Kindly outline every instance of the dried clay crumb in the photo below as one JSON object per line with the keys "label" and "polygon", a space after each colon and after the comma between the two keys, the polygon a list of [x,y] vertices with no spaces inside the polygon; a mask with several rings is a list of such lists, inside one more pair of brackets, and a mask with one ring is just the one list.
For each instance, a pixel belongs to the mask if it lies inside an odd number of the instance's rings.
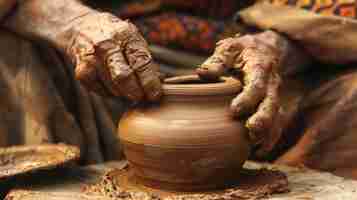
{"label": "dried clay crumb", "polygon": [[83,191],[87,194],[95,194],[105,196],[113,199],[126,200],[136,200],[138,199],[143,200],[160,200],[160,198],[159,197],[152,194],[149,194],[145,192],[131,191],[125,190],[120,187],[120,186],[116,185],[110,175],[111,171],[104,174],[100,182],[94,185],[86,185],[83,189]]}

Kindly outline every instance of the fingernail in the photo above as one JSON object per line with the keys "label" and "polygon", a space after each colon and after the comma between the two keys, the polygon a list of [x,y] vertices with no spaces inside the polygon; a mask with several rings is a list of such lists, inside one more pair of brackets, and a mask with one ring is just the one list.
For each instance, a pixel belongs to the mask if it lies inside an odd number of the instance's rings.
{"label": "fingernail", "polygon": [[196,69],[196,73],[200,76],[200,78],[212,80],[216,80],[220,77],[214,72],[213,72],[206,67],[201,67]]}
{"label": "fingernail", "polygon": [[238,105],[240,104],[235,102],[237,101],[233,100],[231,104],[230,108],[233,112],[235,116],[237,116],[241,115],[243,107],[244,106]]}

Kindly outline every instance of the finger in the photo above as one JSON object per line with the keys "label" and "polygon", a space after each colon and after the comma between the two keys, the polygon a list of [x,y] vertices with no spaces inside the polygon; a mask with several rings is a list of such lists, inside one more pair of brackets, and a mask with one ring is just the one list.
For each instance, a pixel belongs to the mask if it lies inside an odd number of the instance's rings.
{"label": "finger", "polygon": [[229,38],[219,41],[213,55],[206,60],[196,71],[198,75],[202,78],[206,79],[215,80],[217,79],[225,73],[225,71],[233,67],[234,62],[240,53],[242,51],[243,47],[241,44],[236,41],[236,38]]}
{"label": "finger", "polygon": [[245,114],[249,114],[254,112],[257,106],[265,97],[268,83],[273,67],[277,65],[277,61],[274,56],[270,55],[268,50],[252,46],[243,50],[240,55],[236,59],[235,63],[234,68],[241,68],[244,78],[244,84],[245,86],[242,93],[232,101],[231,107],[234,113],[238,116]]}
{"label": "finger", "polygon": [[274,122],[272,128],[270,128],[269,134],[268,136],[263,142],[259,149],[257,150],[256,155],[262,157],[266,155],[273,150],[273,149],[280,139],[281,137],[284,125],[283,113],[282,109],[280,108],[277,114],[277,116],[275,116]]}
{"label": "finger", "polygon": [[275,120],[279,110],[279,92],[280,78],[277,74],[273,74],[270,79],[267,90],[267,93],[264,100],[259,106],[257,112],[247,120],[246,125],[250,132],[252,140],[259,142],[263,140],[269,141],[271,136],[269,134],[269,130],[271,130],[274,125],[274,120]]}
{"label": "finger", "polygon": [[159,100],[162,95],[161,83],[156,66],[154,66],[151,55],[148,49],[148,46],[145,40],[137,32],[137,35],[134,35],[130,42],[126,46],[125,50],[125,54],[129,64],[134,71],[143,90],[146,99],[150,101],[155,101]]}
{"label": "finger", "polygon": [[100,57],[104,64],[104,66],[100,68],[100,74],[105,86],[110,90],[113,95],[126,97],[128,99],[136,102],[140,101],[144,98],[144,94],[141,88],[134,72],[127,63],[125,58],[123,54],[118,46],[115,42],[111,41],[107,41],[97,44],[96,51]]}
{"label": "finger", "polygon": [[142,87],[144,91],[146,99],[150,101],[157,101],[161,98],[162,94],[162,90],[160,78],[158,75],[152,68],[153,63],[149,63],[148,65],[142,67],[142,69],[138,70],[135,71],[140,81]]}
{"label": "finger", "polygon": [[233,111],[234,115],[239,117],[243,115],[249,114],[254,112],[259,103],[263,100],[266,94],[266,91],[268,75],[265,71],[260,70],[259,68],[255,68],[255,70],[250,72],[249,74],[247,73],[244,74],[244,79],[245,85],[242,92],[234,99],[233,100],[231,104],[231,110]]}
{"label": "finger", "polygon": [[133,101],[138,102],[144,99],[144,93],[136,76],[134,71],[130,68],[130,66],[126,64],[124,56],[121,52],[117,52],[108,57],[108,60],[106,66],[109,72],[110,72],[111,82],[111,87],[113,92],[118,91],[118,95],[121,95]]}
{"label": "finger", "polygon": [[66,50],[70,56],[72,55],[71,59],[76,66],[75,69],[75,77],[84,87],[90,91],[96,92],[98,94],[104,96],[108,96],[110,91],[107,91],[105,87],[101,83],[97,69],[97,66],[100,65],[97,59],[94,55],[95,51],[92,41],[82,35],[78,35],[70,44]]}
{"label": "finger", "polygon": [[75,77],[84,87],[90,91],[92,91],[102,96],[109,96],[109,92],[102,84],[100,80],[99,74],[98,74],[96,65],[98,64],[94,56],[90,55],[80,61],[75,62],[78,63],[75,69]]}

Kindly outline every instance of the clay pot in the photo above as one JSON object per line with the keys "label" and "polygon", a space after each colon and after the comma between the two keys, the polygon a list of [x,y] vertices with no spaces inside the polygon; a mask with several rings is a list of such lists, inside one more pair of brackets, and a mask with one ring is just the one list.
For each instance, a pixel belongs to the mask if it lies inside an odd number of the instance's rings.
{"label": "clay pot", "polygon": [[250,150],[250,144],[247,131],[242,123],[232,118],[229,108],[231,100],[241,89],[240,82],[232,78],[223,78],[219,83],[202,83],[197,76],[185,76],[166,80],[163,86],[164,96],[159,105],[135,108],[124,115],[119,125],[119,137],[124,148],[124,152],[138,180],[146,186],[178,190],[195,190],[216,188],[222,185],[239,174],[239,170],[248,157]]}

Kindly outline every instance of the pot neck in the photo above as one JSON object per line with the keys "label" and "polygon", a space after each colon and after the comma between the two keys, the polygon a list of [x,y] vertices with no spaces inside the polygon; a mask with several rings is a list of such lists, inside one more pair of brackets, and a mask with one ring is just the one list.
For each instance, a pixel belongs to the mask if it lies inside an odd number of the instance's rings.
{"label": "pot neck", "polygon": [[204,100],[211,99],[217,97],[222,98],[227,97],[231,97],[235,95],[241,91],[242,87],[241,82],[233,78],[227,77],[222,77],[219,81],[212,83],[203,82],[199,77],[195,75],[189,76],[183,76],[175,77],[170,79],[166,79],[163,88],[164,97],[167,99],[191,99]]}

